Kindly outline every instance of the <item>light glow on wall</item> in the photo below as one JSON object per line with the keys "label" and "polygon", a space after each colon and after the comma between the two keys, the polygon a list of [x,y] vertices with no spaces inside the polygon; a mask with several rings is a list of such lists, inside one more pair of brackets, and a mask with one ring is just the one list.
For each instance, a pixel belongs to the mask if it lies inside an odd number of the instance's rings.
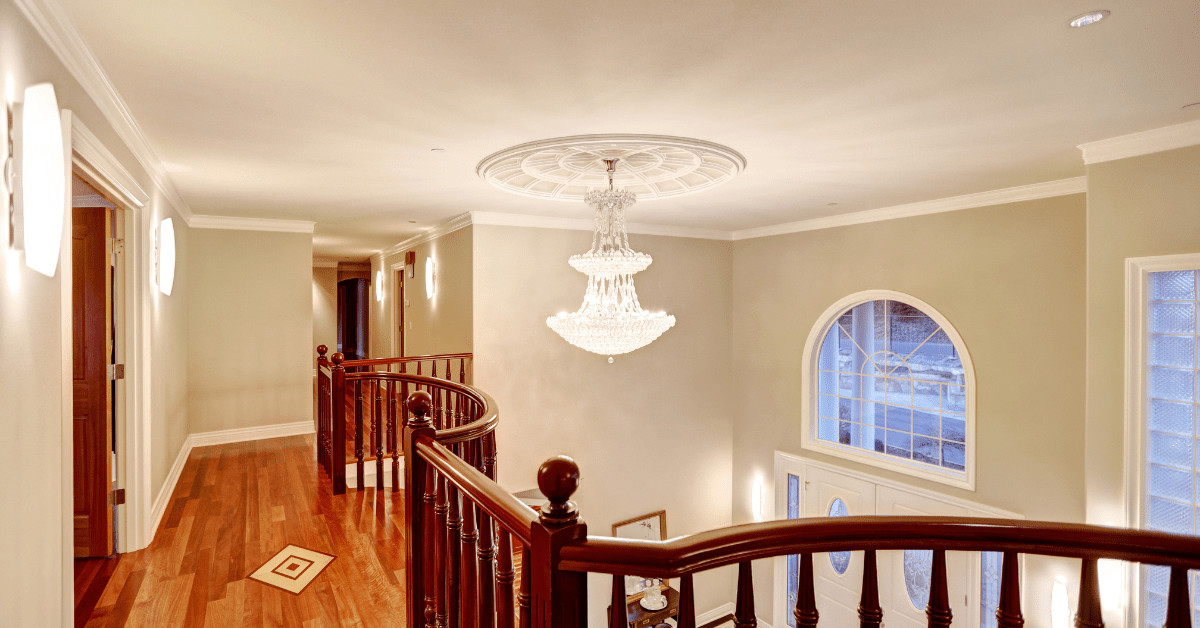
{"label": "light glow on wall", "polygon": [[1058,576],[1053,586],[1052,592],[1051,607],[1052,628],[1068,628],[1070,617],[1070,611],[1067,598],[1066,581],[1064,577]]}
{"label": "light glow on wall", "polygon": [[764,516],[764,485],[762,475],[756,475],[752,491],[752,510],[754,521],[762,521]]}
{"label": "light glow on wall", "polygon": [[435,294],[435,272],[434,263],[431,257],[427,257],[425,264],[425,285],[427,298],[432,299]]}
{"label": "light glow on wall", "polygon": [[377,270],[375,278],[376,287],[375,288],[375,293],[377,302],[382,302],[384,296],[383,275],[382,270]]}
{"label": "light glow on wall", "polygon": [[172,218],[167,218],[162,221],[159,231],[158,244],[159,291],[168,296],[172,293],[176,261],[176,244]]}
{"label": "light glow on wall", "polygon": [[1126,563],[1122,561],[1110,559],[1099,559],[1098,564],[1098,575],[1102,608],[1111,611],[1118,611],[1123,608],[1127,582]]}
{"label": "light glow on wall", "polygon": [[66,202],[66,183],[65,160],[61,120],[53,85],[44,82],[25,89],[22,113],[20,162],[21,184],[20,192],[26,266],[47,276],[54,276],[58,264]]}

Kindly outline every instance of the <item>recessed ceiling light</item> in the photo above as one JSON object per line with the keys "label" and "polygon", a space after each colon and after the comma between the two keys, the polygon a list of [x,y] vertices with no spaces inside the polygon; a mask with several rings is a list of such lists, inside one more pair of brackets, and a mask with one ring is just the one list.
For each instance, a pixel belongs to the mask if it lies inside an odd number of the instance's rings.
{"label": "recessed ceiling light", "polygon": [[417,222],[413,220],[409,220],[411,221],[407,221],[411,224],[415,224]]}
{"label": "recessed ceiling light", "polygon": [[431,152],[438,153],[444,152],[445,149],[441,148],[433,148],[432,147]]}
{"label": "recessed ceiling light", "polygon": [[827,206],[836,206],[839,204],[836,202],[832,202],[827,204],[829,205]]}
{"label": "recessed ceiling light", "polygon": [[1096,10],[1080,15],[1074,18],[1069,22],[1069,26],[1073,28],[1080,28],[1094,24],[1102,20],[1111,14],[1109,10]]}

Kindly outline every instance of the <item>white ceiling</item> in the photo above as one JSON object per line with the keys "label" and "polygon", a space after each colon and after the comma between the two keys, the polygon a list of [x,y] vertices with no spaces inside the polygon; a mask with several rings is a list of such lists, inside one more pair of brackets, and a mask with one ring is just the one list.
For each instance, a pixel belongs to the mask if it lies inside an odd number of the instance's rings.
{"label": "white ceiling", "polygon": [[[1200,82],[1200,4],[1193,0],[934,2],[779,0],[554,2],[237,0],[104,2],[59,0],[96,54],[195,213],[317,221],[314,244],[317,255],[362,257],[466,210],[587,218],[586,206],[515,196],[492,187],[475,174],[476,163],[497,150],[533,140],[596,133],[637,133],[694,137],[728,146],[746,156],[748,167],[730,183],[700,194],[638,203],[631,222],[737,230],[1084,175],[1078,144],[1200,118]],[[1110,18],[1086,29],[1069,29],[1068,19],[1098,7],[1113,11]]]}

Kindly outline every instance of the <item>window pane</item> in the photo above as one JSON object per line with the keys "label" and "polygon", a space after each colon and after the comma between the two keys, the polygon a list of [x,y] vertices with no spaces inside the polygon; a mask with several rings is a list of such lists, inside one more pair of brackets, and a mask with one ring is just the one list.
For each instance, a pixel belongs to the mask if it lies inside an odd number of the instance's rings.
{"label": "window pane", "polygon": [[903,561],[905,583],[909,599],[915,608],[919,610],[924,610],[928,604],[933,554],[932,550],[905,550]]}
{"label": "window pane", "polygon": [[1195,310],[1195,304],[1167,303],[1151,303],[1150,308],[1150,331],[1154,333],[1195,334],[1196,329]]}
{"label": "window pane", "polygon": [[981,584],[980,607],[980,628],[996,628],[997,624],[996,611],[998,610],[1001,574],[1003,556],[1002,552],[981,552]]}
{"label": "window pane", "polygon": [[1194,371],[1181,369],[1153,367],[1150,370],[1150,382],[1149,386],[1150,394],[1153,398],[1189,402],[1194,401]]}
{"label": "window pane", "polygon": [[1158,400],[1151,400],[1149,411],[1149,426],[1151,430],[1190,436],[1193,434],[1193,416],[1194,408],[1193,404],[1180,403]]}
{"label": "window pane", "polygon": [[[835,572],[840,575],[845,573],[849,565],[852,552],[846,551],[841,552],[832,552],[828,553],[828,557]],[[844,517],[849,515],[848,509],[845,503],[839,498],[835,498],[830,508],[828,515],[830,517]],[[794,608],[794,605],[789,608]]]}
{"label": "window pane", "polygon": [[1172,300],[1196,301],[1195,271],[1176,271],[1174,272],[1164,272],[1152,273],[1150,277],[1150,297],[1151,301]]}
{"label": "window pane", "polygon": [[1186,336],[1153,335],[1151,339],[1149,364],[1155,366],[1165,366],[1191,368],[1195,367],[1195,338]]}

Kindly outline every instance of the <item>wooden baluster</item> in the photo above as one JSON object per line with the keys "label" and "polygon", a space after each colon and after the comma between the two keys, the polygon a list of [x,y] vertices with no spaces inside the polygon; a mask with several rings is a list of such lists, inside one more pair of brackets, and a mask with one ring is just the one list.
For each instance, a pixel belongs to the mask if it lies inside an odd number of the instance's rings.
{"label": "wooden baluster", "polygon": [[465,358],[459,358],[460,365],[459,376],[459,384],[465,384]]}
{"label": "wooden baluster", "polygon": [[483,473],[490,479],[495,480],[497,472],[497,455],[494,431],[486,434],[482,437],[483,455]]}
{"label": "wooden baluster", "polygon": [[[463,523],[461,517],[460,492],[458,488],[452,484],[447,483],[448,495],[448,506],[447,523],[445,533],[447,553],[445,561],[446,573],[446,591],[447,623],[442,625],[456,628],[460,626],[460,606],[462,545],[461,532]],[[453,445],[451,449],[461,458],[461,450],[459,445]]]}
{"label": "wooden baluster", "polygon": [[998,608],[996,614],[998,628],[1022,628],[1024,624],[1020,603],[1020,581],[1017,552],[1004,552],[1002,562],[1001,583]]}
{"label": "wooden baluster", "polygon": [[878,580],[877,573],[876,554],[875,550],[865,550],[864,555],[864,564],[862,590],[858,610],[860,621],[860,628],[879,628],[882,622],[883,612],[879,602]]}
{"label": "wooden baluster", "polygon": [[684,574],[680,580],[680,587],[677,623],[677,628],[697,628],[694,595],[693,577],[692,574]]}
{"label": "wooden baluster", "polygon": [[335,353],[332,357],[332,383],[331,406],[332,410],[331,441],[331,470],[332,490],[333,494],[344,494],[346,490],[346,455],[345,451],[346,441],[346,402],[345,369],[341,365],[344,359],[343,353]]}
{"label": "wooden baluster", "polygon": [[930,588],[930,595],[926,610],[929,628],[949,628],[952,620],[952,613],[949,602],[948,589],[944,550],[934,550]]}
{"label": "wooden baluster", "polygon": [[376,491],[382,491],[384,487],[383,438],[380,433],[383,423],[382,419],[384,406],[383,391],[383,380],[376,379],[374,387],[375,391],[375,402],[372,409],[371,426],[371,440],[375,457],[376,475]]}
{"label": "wooden baluster", "polygon": [[484,607],[484,600],[480,599],[478,588],[479,583],[476,577],[475,567],[479,560],[476,554],[475,542],[479,539],[479,533],[475,531],[475,502],[463,494],[462,500],[462,609],[459,613],[462,618],[462,628],[479,628],[479,619],[480,611],[492,612],[491,603]]}
{"label": "wooden baluster", "polygon": [[517,601],[519,616],[519,628],[531,628],[532,623],[531,600],[531,551],[528,545],[522,547],[520,588],[517,597]]}
{"label": "wooden baluster", "polygon": [[813,561],[811,553],[804,553],[799,555],[799,572],[797,576],[797,600],[793,615],[795,619],[796,628],[815,628],[818,623],[819,615],[815,600],[815,582],[813,572]]}
{"label": "wooden baluster", "polygon": [[757,628],[757,620],[755,612],[752,567],[752,562],[747,561],[739,563],[738,578],[738,586],[736,596],[735,616],[734,623],[736,628]]}
{"label": "wooden baluster", "polygon": [[513,563],[513,550],[510,532],[501,528],[498,532],[499,542],[496,576],[495,606],[496,612],[496,628],[514,628],[515,619],[514,590],[515,571]]}
{"label": "wooden baluster", "polygon": [[1171,566],[1166,616],[1163,628],[1192,628],[1191,606],[1189,597],[1188,576],[1188,571],[1185,567]]}
{"label": "wooden baluster", "polygon": [[[446,545],[449,504],[448,499],[447,480],[438,472],[437,477],[437,501],[434,508],[435,526],[433,535],[436,548],[435,552],[437,569],[435,573],[444,574],[447,561],[447,549]],[[436,611],[436,625],[440,628],[447,628],[448,609],[446,604],[447,600],[446,589],[447,578],[443,578],[441,582],[435,582],[434,588],[437,596]]]}
{"label": "wooden baluster", "polygon": [[624,580],[624,575],[614,575],[613,580],[609,613],[609,628],[629,628]]}
{"label": "wooden baluster", "polygon": [[495,606],[495,592],[496,568],[495,563],[497,551],[495,543],[495,530],[491,518],[481,511],[479,515],[478,570],[480,584],[478,593],[480,609],[489,609],[481,614],[479,628],[494,628],[495,618],[491,611]]}
{"label": "wooden baluster", "polygon": [[424,628],[435,628],[434,578],[436,566],[432,547],[436,481],[433,468],[417,455],[412,445],[419,438],[432,439],[434,431],[428,417],[429,405],[427,396],[415,392],[411,399],[406,397],[405,406],[412,408],[412,419],[406,423],[404,433],[406,458],[405,469],[406,474],[404,503],[406,563],[405,578],[407,601],[405,605],[406,627],[417,628],[421,626],[420,619],[424,616]]}
{"label": "wooden baluster", "polygon": [[422,374],[421,367],[421,361],[418,360],[416,363],[416,375],[420,375]]}
{"label": "wooden baluster", "polygon": [[1082,562],[1078,609],[1075,620],[1075,628],[1103,628],[1103,621],[1098,579],[1097,558],[1083,558]]}
{"label": "wooden baluster", "polygon": [[391,438],[392,468],[392,488],[393,492],[398,492],[400,484],[399,478],[400,474],[399,469],[399,447],[400,438],[397,432],[399,424],[397,421],[398,417],[398,406],[402,405],[397,397],[396,382],[392,381],[389,385],[389,395],[390,397],[388,419],[388,431]]}
{"label": "wooden baluster", "polygon": [[356,401],[355,408],[354,441],[355,445],[356,467],[357,477],[356,486],[359,491],[364,490],[364,473],[365,469],[364,462],[363,406],[362,383],[363,380],[357,379],[354,383],[354,388]]}

